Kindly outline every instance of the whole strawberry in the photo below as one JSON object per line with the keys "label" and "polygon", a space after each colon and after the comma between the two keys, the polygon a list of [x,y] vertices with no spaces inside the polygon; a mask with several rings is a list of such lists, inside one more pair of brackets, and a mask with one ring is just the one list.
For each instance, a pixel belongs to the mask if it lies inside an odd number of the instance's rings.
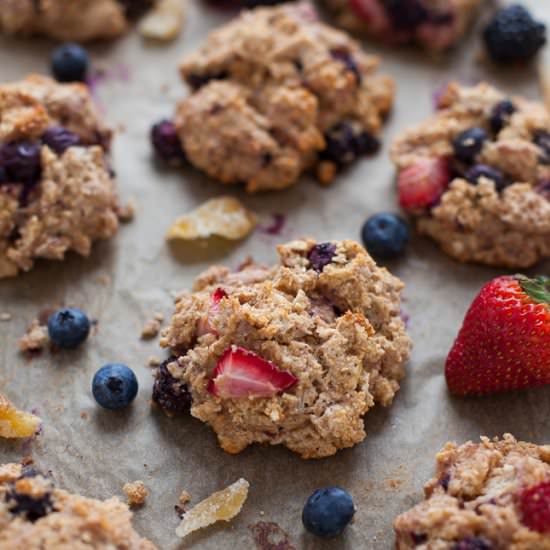
{"label": "whole strawberry", "polygon": [[458,395],[480,395],[550,384],[550,279],[546,277],[528,278],[521,275],[499,277],[485,285],[473,302],[465,317],[463,325],[447,358],[445,372],[448,387],[451,392]]}

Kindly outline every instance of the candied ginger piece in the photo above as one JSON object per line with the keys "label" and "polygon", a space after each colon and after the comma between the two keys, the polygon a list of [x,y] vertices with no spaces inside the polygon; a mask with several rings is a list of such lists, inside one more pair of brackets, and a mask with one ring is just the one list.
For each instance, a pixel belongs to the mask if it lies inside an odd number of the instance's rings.
{"label": "candied ginger piece", "polygon": [[142,20],[139,26],[140,33],[145,38],[163,41],[170,41],[175,39],[180,33],[183,27],[185,21],[186,7],[184,0],[160,0],[155,6]]}
{"label": "candied ginger piece", "polygon": [[176,535],[182,538],[197,530],[208,526],[219,521],[229,521],[240,512],[248,494],[249,484],[247,480],[242,478],[226,488],[211,495],[186,512],[182,521],[176,530]]}
{"label": "candied ginger piece", "polygon": [[0,437],[9,438],[21,438],[30,437],[38,431],[41,422],[40,418],[30,413],[19,410],[4,396],[0,393]]}
{"label": "candied ginger piece", "polygon": [[237,199],[227,196],[223,196],[208,201],[193,211],[180,217],[167,233],[167,239],[181,239],[190,240],[210,237],[215,235],[232,240],[242,239],[252,231],[256,224],[256,216],[242,205]]}

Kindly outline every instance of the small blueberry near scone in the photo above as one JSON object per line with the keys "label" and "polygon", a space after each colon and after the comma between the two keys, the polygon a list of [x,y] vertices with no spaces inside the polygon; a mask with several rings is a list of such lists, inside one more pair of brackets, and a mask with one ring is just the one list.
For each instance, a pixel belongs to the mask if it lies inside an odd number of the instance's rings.
{"label": "small blueberry near scone", "polygon": [[335,537],[342,533],[345,528],[352,519],[355,512],[355,507],[351,495],[346,491],[338,487],[331,487],[316,490],[308,499],[303,509],[302,518],[303,523],[306,529],[313,534],[322,537]]}
{"label": "small blueberry near scone", "polygon": [[73,43],[65,43],[54,49],[51,56],[51,67],[52,73],[56,80],[60,82],[80,82],[84,81],[88,70],[89,58],[87,51],[80,45]]}
{"label": "small blueberry near scone", "polygon": [[138,381],[133,371],[125,365],[113,363],[115,364],[108,364],[99,369],[94,376],[92,383],[92,392],[94,397],[98,404],[107,409],[119,409],[126,408],[136,397],[138,390]]}
{"label": "small blueberry near scone", "polygon": [[380,213],[372,216],[367,220],[363,226],[361,233],[364,246],[371,255],[377,258],[390,258],[395,257],[403,253],[409,241],[409,228],[407,222],[402,218],[392,213]]}
{"label": "small blueberry near scone", "polygon": [[86,314],[78,308],[62,308],[51,315],[48,320],[48,332],[50,340],[59,348],[68,349],[76,348],[86,340],[90,331],[90,322]]}

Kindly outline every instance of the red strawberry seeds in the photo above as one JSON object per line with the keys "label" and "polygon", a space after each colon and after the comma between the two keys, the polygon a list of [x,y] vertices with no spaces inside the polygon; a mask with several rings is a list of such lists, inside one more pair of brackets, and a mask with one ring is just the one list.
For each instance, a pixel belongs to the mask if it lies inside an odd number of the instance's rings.
{"label": "red strawberry seeds", "polygon": [[447,358],[445,372],[448,387],[451,392],[458,395],[479,395],[538,386],[550,383],[550,279],[543,277],[532,279],[519,275],[498,277],[484,286],[466,314],[463,325]]}
{"label": "red strawberry seeds", "polygon": [[550,533],[550,480],[528,488],[521,493],[519,497],[519,506],[521,513],[522,522],[530,529],[542,533]]}

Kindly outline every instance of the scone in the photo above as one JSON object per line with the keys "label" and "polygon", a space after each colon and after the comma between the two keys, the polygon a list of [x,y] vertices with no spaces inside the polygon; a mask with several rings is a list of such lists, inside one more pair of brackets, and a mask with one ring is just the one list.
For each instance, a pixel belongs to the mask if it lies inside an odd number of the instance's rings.
{"label": "scone", "polygon": [[179,413],[191,403],[191,414],[213,428],[223,449],[230,453],[238,453],[253,443],[282,444],[305,458],[318,458],[333,455],[337,450],[355,445],[365,438],[363,415],[376,404],[390,406],[402,378],[411,345],[400,316],[401,281],[376,264],[360,245],[352,241],[316,243],[312,240],[299,240],[277,247],[281,263],[269,268],[249,262],[233,272],[224,267],[213,266],[196,280],[193,292],[184,292],[177,298],[175,315],[161,340],[161,346],[170,349],[172,355],[157,371],[152,398],[169,414]]}
{"label": "scone", "polygon": [[155,545],[135,532],[131,523],[132,515],[127,506],[117,498],[101,501],[72,494],[54,487],[52,481],[31,467],[23,467],[17,463],[0,465],[0,550],[111,550],[155,550]]}
{"label": "scone", "polygon": [[328,184],[334,177],[337,169],[363,155],[375,152],[378,148],[377,136],[393,101],[393,81],[377,74],[378,59],[363,52],[358,44],[343,33],[318,22],[316,14],[310,5],[289,3],[275,7],[261,8],[244,12],[238,18],[211,34],[199,50],[185,59],[181,66],[181,74],[193,90],[192,94],[179,103],[175,119],[176,129],[185,154],[191,164],[225,184],[244,183],[250,192],[285,188],[295,183],[304,171],[314,167],[320,180]]}
{"label": "scone", "polygon": [[15,275],[19,272],[31,269],[36,258],[63,259],[66,252],[71,251],[87,256],[94,240],[108,238],[116,233],[118,226],[118,205],[114,179],[107,160],[111,133],[103,124],[92,102],[88,89],[82,84],[61,85],[48,78],[34,75],[18,82],[0,85],[0,278]]}
{"label": "scone", "polygon": [[544,105],[518,97],[510,98],[485,83],[472,87],[450,84],[438,97],[438,111],[432,118],[400,135],[392,147],[391,156],[399,171],[398,186],[401,206],[416,219],[419,232],[434,239],[447,254],[463,262],[478,262],[494,266],[513,268],[527,268],[550,254],[550,116]]}
{"label": "scone", "polygon": [[85,41],[97,39],[112,39],[127,31],[130,21],[143,13],[153,5],[156,0],[0,0],[0,31],[8,34],[27,35],[39,34],[49,36],[58,40]]}
{"label": "scone", "polygon": [[394,523],[397,550],[550,550],[550,446],[541,446],[517,441],[508,433],[502,440],[481,437],[481,443],[468,442],[461,446],[449,442],[437,456],[436,477],[425,486],[425,500],[397,518]]}
{"label": "scone", "polygon": [[391,44],[416,43],[431,51],[442,51],[454,45],[464,34],[479,8],[483,4],[483,0],[323,0],[327,7],[334,15],[338,24],[351,31],[370,35]]}

